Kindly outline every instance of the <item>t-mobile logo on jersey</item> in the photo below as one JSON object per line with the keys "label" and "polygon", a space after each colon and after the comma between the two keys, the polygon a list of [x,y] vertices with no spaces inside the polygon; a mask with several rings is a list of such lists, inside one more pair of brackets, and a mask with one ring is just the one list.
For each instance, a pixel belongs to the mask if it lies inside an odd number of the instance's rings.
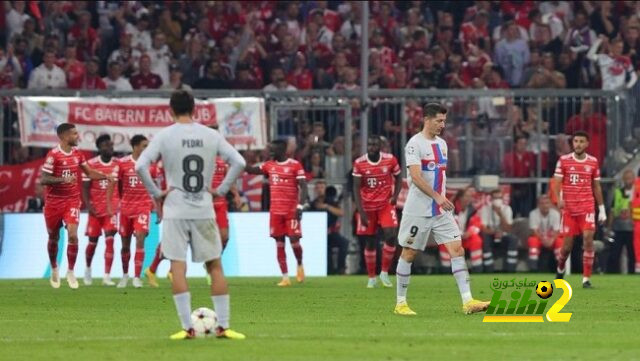
{"label": "t-mobile logo on jersey", "polygon": [[377,180],[374,178],[368,178],[367,181],[368,186],[371,188],[375,188],[377,184]]}
{"label": "t-mobile logo on jersey", "polygon": [[572,185],[576,185],[578,183],[579,179],[579,175],[577,174],[570,174],[569,178],[570,182]]}
{"label": "t-mobile logo on jersey", "polygon": [[138,177],[136,176],[134,176],[129,178],[129,183],[131,187],[135,187],[138,183]]}

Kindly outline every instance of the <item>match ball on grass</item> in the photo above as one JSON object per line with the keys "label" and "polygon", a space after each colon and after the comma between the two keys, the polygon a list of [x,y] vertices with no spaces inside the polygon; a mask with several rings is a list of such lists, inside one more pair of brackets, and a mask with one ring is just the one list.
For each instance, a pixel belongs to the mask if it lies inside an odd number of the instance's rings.
{"label": "match ball on grass", "polygon": [[536,289],[536,293],[540,298],[545,299],[549,298],[552,295],[553,291],[553,287],[551,283],[547,281],[542,281],[537,284]]}
{"label": "match ball on grass", "polygon": [[217,316],[215,312],[211,309],[205,307],[201,307],[193,311],[191,315],[192,324],[195,331],[196,337],[201,338],[207,337],[215,335],[215,329],[217,326]]}

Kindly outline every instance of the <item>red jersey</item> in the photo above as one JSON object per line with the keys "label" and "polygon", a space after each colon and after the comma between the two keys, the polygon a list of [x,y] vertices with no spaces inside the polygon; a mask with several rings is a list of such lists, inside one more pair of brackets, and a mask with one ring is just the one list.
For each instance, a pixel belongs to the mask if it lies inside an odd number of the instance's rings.
{"label": "red jersey", "polygon": [[[135,161],[130,154],[119,160],[119,164],[118,179],[121,183],[122,187],[121,200],[121,214],[127,216],[133,216],[144,213],[150,212],[153,207],[152,200],[141,180],[138,176],[135,170]],[[156,179],[158,175],[158,168],[155,164],[150,167],[151,176]]]}
{"label": "red jersey", "polygon": [[163,84],[161,77],[158,75],[153,73],[149,73],[145,75],[139,72],[135,74],[131,77],[130,82],[133,88],[137,90],[140,89],[156,89],[160,88]]}
{"label": "red jersey", "polygon": [[[216,163],[214,173],[212,180],[211,188],[215,190],[220,186],[226,175],[228,170],[228,166],[226,162],[222,158],[218,156],[216,159]],[[214,200],[214,204],[225,204],[226,202],[225,197],[215,197]]]}
{"label": "red jersey", "polygon": [[283,162],[279,162],[272,160],[263,163],[260,168],[269,180],[271,200],[270,205],[270,213],[280,215],[289,215],[296,211],[299,199],[298,184],[299,179],[306,179],[304,170],[300,162],[290,158]]}
{"label": "red jersey", "polygon": [[62,183],[50,185],[46,187],[46,199],[67,199],[76,198],[80,201],[80,174],[82,171],[80,166],[87,163],[83,154],[74,147],[69,153],[65,153],[59,145],[48,152],[44,165],[42,167],[42,171],[47,173],[55,177],[66,177],[75,176],[78,181],[70,183]]}
{"label": "red jersey", "polygon": [[[107,179],[99,180],[92,180],[85,175],[83,175],[83,181],[90,182],[89,196],[97,217],[102,217],[107,216],[107,189],[109,183]],[[99,155],[87,161],[90,167],[107,175],[111,175],[114,177],[118,177],[119,166],[117,158],[113,158],[107,163],[103,163]],[[118,193],[114,192],[111,202],[112,208],[115,212],[117,210],[119,199]]]}
{"label": "red jersey", "polygon": [[361,183],[360,194],[364,211],[372,211],[382,209],[388,205],[393,193],[394,183],[394,176],[397,176],[401,171],[398,161],[392,154],[381,152],[379,161],[376,163],[371,162],[366,154],[355,160],[353,166],[353,177],[361,177]]}
{"label": "red jersey", "polygon": [[592,156],[586,153],[586,158],[582,160],[577,160],[573,153],[565,155],[561,156],[557,164],[555,172],[555,177],[562,178],[562,198],[565,203],[565,210],[572,215],[581,215],[595,212],[595,205],[593,191],[593,181],[600,180],[600,170],[598,160]]}

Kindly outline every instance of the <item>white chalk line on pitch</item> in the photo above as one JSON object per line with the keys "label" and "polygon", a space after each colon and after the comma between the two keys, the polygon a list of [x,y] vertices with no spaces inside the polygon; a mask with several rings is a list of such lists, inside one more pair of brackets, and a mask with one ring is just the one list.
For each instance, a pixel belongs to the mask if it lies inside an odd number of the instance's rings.
{"label": "white chalk line on pitch", "polygon": [[[0,338],[1,343],[41,342],[78,342],[109,341],[130,341],[153,340],[162,340],[171,341],[166,337],[150,337],[127,335],[122,336],[80,337],[42,337],[14,338],[4,337]],[[477,337],[478,333],[408,333],[398,335],[403,337],[418,336],[463,337]],[[247,339],[299,339],[303,337],[297,335],[293,336],[284,335],[262,334],[249,334]],[[485,337],[513,337],[518,335],[514,333],[502,332],[485,333]],[[545,336],[564,336],[581,335],[581,333],[557,332],[544,333]],[[354,335],[332,334],[332,338],[349,338]],[[370,334],[369,337],[374,338],[379,338],[381,334]]]}

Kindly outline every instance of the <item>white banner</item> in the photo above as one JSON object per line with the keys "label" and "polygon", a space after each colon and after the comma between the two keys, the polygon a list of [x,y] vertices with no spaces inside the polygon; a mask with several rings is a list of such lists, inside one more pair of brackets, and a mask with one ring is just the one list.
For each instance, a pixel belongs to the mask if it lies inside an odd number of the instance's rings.
{"label": "white banner", "polygon": [[[131,150],[129,143],[130,137],[140,133],[150,139],[161,129],[172,124],[173,120],[170,114],[168,99],[162,98],[51,97],[17,97],[21,142],[23,146],[54,147],[58,142],[55,130],[58,125],[66,122],[75,124],[80,134],[79,148],[85,150],[95,150],[95,139],[102,134],[110,134],[114,142],[116,151],[123,152]],[[193,119],[205,125],[218,124],[220,131],[232,145],[239,149],[263,149],[267,143],[266,121],[264,100],[260,98],[249,97],[245,98],[215,98],[204,100],[197,100]]]}

